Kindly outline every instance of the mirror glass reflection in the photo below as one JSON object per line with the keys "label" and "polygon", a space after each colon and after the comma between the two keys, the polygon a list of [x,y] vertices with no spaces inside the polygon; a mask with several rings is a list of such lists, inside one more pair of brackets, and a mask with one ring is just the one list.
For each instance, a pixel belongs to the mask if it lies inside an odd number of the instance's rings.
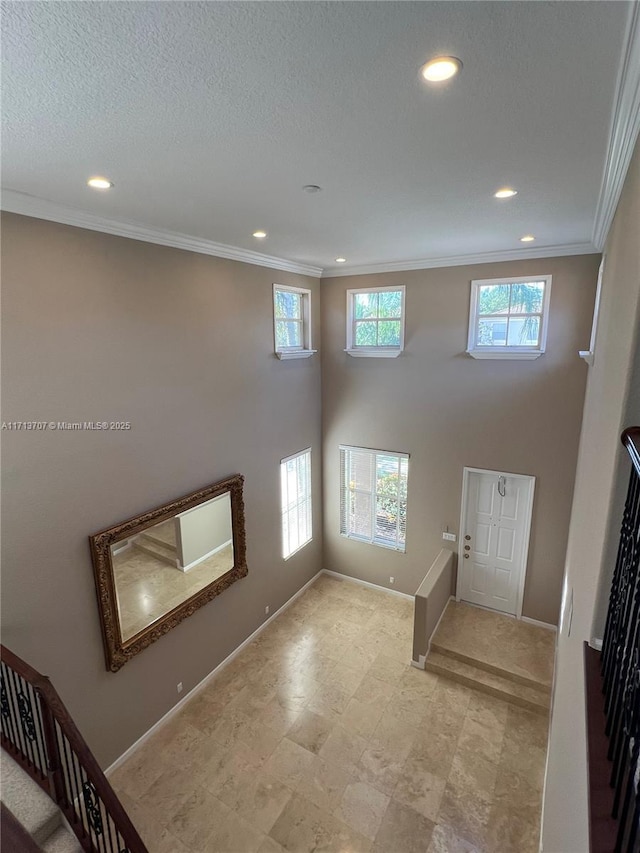
{"label": "mirror glass reflection", "polygon": [[191,509],[178,514],[135,535],[113,543],[110,548],[122,641],[128,640],[223,575],[234,567],[232,523],[230,494],[227,492]]}

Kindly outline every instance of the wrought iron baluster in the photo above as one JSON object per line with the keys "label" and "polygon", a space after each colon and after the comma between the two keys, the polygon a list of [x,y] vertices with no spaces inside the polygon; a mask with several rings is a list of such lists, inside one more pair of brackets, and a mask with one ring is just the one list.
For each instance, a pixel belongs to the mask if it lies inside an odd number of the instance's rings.
{"label": "wrought iron baluster", "polygon": [[27,759],[30,764],[33,764],[29,739],[26,734],[24,722],[22,718],[22,710],[19,697],[21,692],[20,687],[20,682],[16,673],[11,670],[11,679],[13,688],[11,697],[16,721],[16,725],[20,740],[20,749],[23,756]]}
{"label": "wrought iron baluster", "polygon": [[11,705],[9,697],[9,688],[8,675],[5,665],[2,663],[2,682],[1,686],[2,718],[3,726],[6,732],[6,736],[17,749],[18,747],[18,737],[15,722],[14,715],[11,710]]}

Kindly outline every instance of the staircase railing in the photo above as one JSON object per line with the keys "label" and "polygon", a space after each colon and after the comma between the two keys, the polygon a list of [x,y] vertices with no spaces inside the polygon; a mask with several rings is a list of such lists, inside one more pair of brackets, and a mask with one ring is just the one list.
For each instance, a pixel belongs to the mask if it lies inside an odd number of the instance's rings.
{"label": "staircase railing", "polygon": [[1,653],[0,696],[1,745],[58,805],[86,853],[148,853],[147,849],[49,679],[39,673],[4,646],[0,646]]}
{"label": "staircase railing", "polygon": [[611,816],[616,830],[614,853],[633,853],[640,849],[640,569],[640,426],[624,430],[622,441],[628,452],[632,463],[629,485],[622,523],[616,564],[613,576],[601,658],[602,688],[604,699],[605,734],[608,739],[607,757],[610,769],[609,785],[612,790]]}

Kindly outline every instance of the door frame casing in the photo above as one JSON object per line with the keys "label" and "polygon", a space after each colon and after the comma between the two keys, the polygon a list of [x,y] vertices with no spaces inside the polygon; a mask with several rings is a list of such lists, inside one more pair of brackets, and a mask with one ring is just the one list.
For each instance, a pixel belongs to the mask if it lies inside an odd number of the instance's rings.
{"label": "door frame casing", "polygon": [[532,475],[528,475],[463,466],[462,496],[458,555],[458,568],[456,582],[456,591],[455,598],[458,603],[461,599],[461,589],[462,563],[464,551],[464,539],[466,524],[466,508],[469,484],[469,475],[474,473],[501,476],[521,479],[529,482],[529,488],[524,530],[523,567],[518,587],[515,618],[521,619],[523,606],[525,585],[528,565],[528,558],[536,477]]}

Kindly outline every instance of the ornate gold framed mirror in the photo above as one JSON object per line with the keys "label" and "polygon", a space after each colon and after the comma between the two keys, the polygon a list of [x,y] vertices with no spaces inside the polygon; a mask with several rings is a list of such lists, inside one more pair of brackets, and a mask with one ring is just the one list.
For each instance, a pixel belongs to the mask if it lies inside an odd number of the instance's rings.
{"label": "ornate gold framed mirror", "polygon": [[114,673],[129,660],[227,588],[247,574],[243,487],[244,476],[237,474],[90,536],[90,542],[107,668]]}

